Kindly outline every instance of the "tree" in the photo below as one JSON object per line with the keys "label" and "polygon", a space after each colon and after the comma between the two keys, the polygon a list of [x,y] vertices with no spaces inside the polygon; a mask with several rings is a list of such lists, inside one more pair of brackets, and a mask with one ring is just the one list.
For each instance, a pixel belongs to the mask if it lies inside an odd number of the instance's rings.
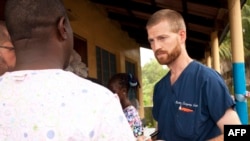
{"label": "tree", "polygon": [[142,90],[144,102],[145,107],[146,106],[152,106],[152,100],[154,85],[168,72],[168,69],[164,68],[154,59],[152,59],[142,67]]}

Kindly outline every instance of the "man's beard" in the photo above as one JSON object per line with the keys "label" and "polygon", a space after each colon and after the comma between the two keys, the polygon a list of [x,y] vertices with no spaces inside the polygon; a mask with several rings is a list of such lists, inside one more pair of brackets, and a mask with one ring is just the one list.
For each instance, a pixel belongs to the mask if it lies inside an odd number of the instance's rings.
{"label": "man's beard", "polygon": [[180,55],[181,53],[181,47],[179,43],[178,43],[172,51],[168,52],[166,50],[165,55],[165,57],[163,58],[157,58],[157,55],[156,58],[159,63],[159,64],[164,65],[168,65],[175,61]]}

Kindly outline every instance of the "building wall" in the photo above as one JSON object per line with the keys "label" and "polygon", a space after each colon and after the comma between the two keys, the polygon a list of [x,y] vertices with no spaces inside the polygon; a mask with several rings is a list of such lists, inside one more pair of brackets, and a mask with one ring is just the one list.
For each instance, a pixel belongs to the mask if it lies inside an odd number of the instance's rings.
{"label": "building wall", "polygon": [[[87,42],[88,60],[87,65],[88,63],[88,73],[89,77],[93,78],[97,78],[97,74],[96,61],[97,63],[95,52],[96,54],[96,46],[100,47],[116,55],[117,61],[117,72],[125,72],[125,59],[131,60],[138,66],[137,73],[139,81],[141,82],[141,78],[140,55],[140,48],[139,44],[135,42],[132,38],[130,38],[126,32],[122,31],[118,24],[108,18],[104,10],[100,7],[92,3],[87,0],[64,0],[65,7],[67,8],[72,28],[75,34],[80,37],[84,38]],[[139,93],[140,113],[141,117],[144,118],[142,91],[140,88]]]}

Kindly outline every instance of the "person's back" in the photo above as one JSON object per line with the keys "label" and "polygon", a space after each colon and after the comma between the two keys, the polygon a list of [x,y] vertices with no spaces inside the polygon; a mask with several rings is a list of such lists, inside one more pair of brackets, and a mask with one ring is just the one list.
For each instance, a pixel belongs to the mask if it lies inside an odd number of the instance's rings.
{"label": "person's back", "polygon": [[4,21],[0,21],[0,75],[4,74],[5,72],[10,71],[12,70],[15,64],[15,53],[13,45],[9,36],[9,34],[6,28],[5,22]]}
{"label": "person's back", "polygon": [[4,132],[7,128],[11,133],[4,135],[0,134],[0,140],[8,139],[9,141],[26,139],[35,140],[38,138],[42,140],[44,139],[65,140],[69,139],[80,140],[102,140],[110,139],[113,134],[113,139],[126,140],[132,139],[126,131],[131,131],[130,127],[125,124],[128,121],[125,119],[118,100],[106,89],[88,80],[85,80],[77,76],[70,72],[65,72],[56,68],[55,70],[18,71],[7,74],[0,78],[1,80],[0,85],[1,109],[0,107],[1,119],[0,123],[1,125],[0,132]]}
{"label": "person's back", "polygon": [[92,140],[122,140],[126,141],[135,140],[132,132],[123,113],[118,99],[106,88],[90,81],[82,78],[70,72],[64,71],[67,66],[73,46],[73,33],[65,10],[60,0],[27,0],[23,1],[17,0],[8,0],[5,9],[5,14],[6,24],[10,33],[16,52],[17,61],[14,71],[6,73],[0,77],[0,114],[0,134],[0,140],[12,141],[33,140],[52,140],[56,141],[77,140],[91,141]]}

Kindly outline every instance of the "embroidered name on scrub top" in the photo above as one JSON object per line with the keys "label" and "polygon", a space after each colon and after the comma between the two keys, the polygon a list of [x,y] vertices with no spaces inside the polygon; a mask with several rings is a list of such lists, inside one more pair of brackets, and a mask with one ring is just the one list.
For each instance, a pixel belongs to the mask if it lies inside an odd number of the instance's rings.
{"label": "embroidered name on scrub top", "polygon": [[185,112],[193,112],[194,110],[192,109],[198,107],[198,105],[196,104],[188,104],[190,103],[176,101],[176,102],[174,103],[179,104],[179,110]]}

